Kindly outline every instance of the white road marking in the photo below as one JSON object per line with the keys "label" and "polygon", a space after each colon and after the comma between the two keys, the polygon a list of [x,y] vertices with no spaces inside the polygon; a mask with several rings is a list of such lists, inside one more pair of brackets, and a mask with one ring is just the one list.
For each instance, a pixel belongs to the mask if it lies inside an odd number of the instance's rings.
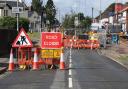
{"label": "white road marking", "polygon": [[69,68],[72,68],[72,64],[69,64]]}
{"label": "white road marking", "polygon": [[[72,71],[73,70],[69,69],[69,77],[68,81],[69,85],[68,83],[69,88],[73,88],[73,82],[71,76],[72,78]],[[70,49],[69,62],[69,68],[73,67],[72,66],[72,60],[71,53],[72,55],[71,51],[72,53],[71,48]]]}
{"label": "white road marking", "polygon": [[73,75],[72,74],[71,68],[69,71],[69,76]]}
{"label": "white road marking", "polygon": [[73,88],[72,78],[69,78],[69,88]]}
{"label": "white road marking", "polygon": [[72,62],[71,55],[69,61],[71,64]]}

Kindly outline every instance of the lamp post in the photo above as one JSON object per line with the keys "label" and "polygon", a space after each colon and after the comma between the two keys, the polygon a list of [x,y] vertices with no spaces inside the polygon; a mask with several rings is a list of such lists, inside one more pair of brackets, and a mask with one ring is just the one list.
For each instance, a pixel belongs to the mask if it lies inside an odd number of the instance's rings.
{"label": "lamp post", "polygon": [[41,20],[42,24],[41,22],[42,27],[41,28],[43,27],[45,32],[46,23],[45,25],[46,15],[46,13],[44,11],[43,13],[42,22]]}
{"label": "lamp post", "polygon": [[50,24],[49,20],[46,20],[47,27],[47,31],[49,31],[49,24]]}
{"label": "lamp post", "polygon": [[101,6],[101,0],[100,1],[100,21],[102,17],[101,14],[102,13]]}
{"label": "lamp post", "polygon": [[[19,13],[16,13],[17,19],[17,31],[19,31]],[[17,7],[18,9],[18,4],[19,0],[17,0]]]}
{"label": "lamp post", "polygon": [[75,27],[75,42],[76,40],[76,28],[78,27],[79,23],[78,17],[75,17],[74,23]]}

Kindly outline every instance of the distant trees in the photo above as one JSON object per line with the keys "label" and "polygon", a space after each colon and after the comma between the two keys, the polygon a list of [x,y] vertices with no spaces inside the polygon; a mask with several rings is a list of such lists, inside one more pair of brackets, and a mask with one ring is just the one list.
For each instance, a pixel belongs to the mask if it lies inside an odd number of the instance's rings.
{"label": "distant trees", "polygon": [[42,11],[41,11],[43,7],[43,5],[42,7],[43,1],[39,0],[32,0],[32,7],[34,11],[35,11],[39,14],[41,14]]}
{"label": "distant trees", "polygon": [[78,17],[78,23],[79,21],[78,26],[79,28],[83,28],[88,29],[91,25],[92,19],[88,16],[85,17],[83,13],[77,13],[79,14],[72,13],[70,14],[66,14],[64,18],[63,19],[63,20],[62,24],[64,28],[76,28],[74,23],[75,21],[75,17]]}
{"label": "distant trees", "polygon": [[33,10],[37,12],[40,16],[41,14],[42,19],[44,23],[49,25],[49,27],[53,27],[57,22],[58,24],[58,20],[56,18],[56,10],[53,0],[48,0],[45,6],[41,5],[43,4],[43,1],[39,0],[32,0],[32,6]]}
{"label": "distant trees", "polygon": [[75,15],[71,14],[73,15],[69,15],[67,13],[63,19],[62,26],[65,28],[74,28],[75,27],[74,23],[75,17]]}
{"label": "distant trees", "polygon": [[19,27],[23,27],[24,28],[27,33],[29,29],[29,20],[26,18],[19,18]]}
{"label": "distant trees", "polygon": [[[50,22],[48,24],[52,27],[56,22],[56,17],[55,19],[56,14],[56,10],[55,6],[53,2],[53,0],[48,0],[45,6],[46,14],[46,20]],[[46,23],[47,23],[47,22],[46,21]]]}

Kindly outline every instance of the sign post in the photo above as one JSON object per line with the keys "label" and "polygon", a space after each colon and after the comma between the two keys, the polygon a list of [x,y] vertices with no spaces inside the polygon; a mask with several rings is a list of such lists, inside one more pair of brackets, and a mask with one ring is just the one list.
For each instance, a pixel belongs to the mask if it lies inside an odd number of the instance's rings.
{"label": "sign post", "polygon": [[19,31],[19,13],[22,13],[23,11],[23,7],[19,7],[18,5],[19,1],[18,3],[19,0],[17,0],[17,7],[12,7],[12,13],[15,13],[17,17],[17,31]]}

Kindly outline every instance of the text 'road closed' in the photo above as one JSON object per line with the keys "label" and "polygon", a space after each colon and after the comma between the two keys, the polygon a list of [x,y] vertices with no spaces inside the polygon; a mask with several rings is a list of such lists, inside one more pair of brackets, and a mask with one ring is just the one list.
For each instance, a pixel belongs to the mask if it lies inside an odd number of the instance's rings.
{"label": "text 'road closed'", "polygon": [[42,32],[42,38],[41,47],[45,49],[46,49],[49,48],[47,49],[51,48],[54,49],[63,47],[62,46],[62,36],[60,32]]}

